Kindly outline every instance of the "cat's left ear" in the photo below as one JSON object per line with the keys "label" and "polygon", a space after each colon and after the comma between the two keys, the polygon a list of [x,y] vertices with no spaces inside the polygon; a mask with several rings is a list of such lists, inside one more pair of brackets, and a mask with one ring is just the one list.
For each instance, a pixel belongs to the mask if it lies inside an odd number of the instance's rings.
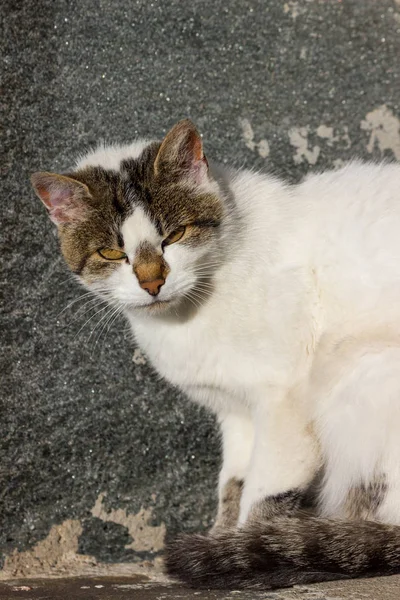
{"label": "cat's left ear", "polygon": [[47,172],[38,172],[31,175],[31,183],[36,193],[47,209],[51,220],[58,226],[64,224],[82,221],[85,219],[88,213],[85,198],[91,197],[89,190],[85,184],[77,181],[71,177]]}
{"label": "cat's left ear", "polygon": [[208,178],[208,163],[203,151],[203,146],[201,137],[195,126],[188,118],[177,123],[167,134],[162,143],[154,163],[154,171],[156,176],[163,174],[172,177],[185,178],[191,180],[198,185],[202,183]]}

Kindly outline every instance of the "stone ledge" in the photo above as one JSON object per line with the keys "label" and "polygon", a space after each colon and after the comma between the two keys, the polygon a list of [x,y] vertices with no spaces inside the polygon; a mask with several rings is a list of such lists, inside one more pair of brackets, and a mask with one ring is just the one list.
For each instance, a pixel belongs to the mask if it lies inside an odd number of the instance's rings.
{"label": "stone ledge", "polygon": [[186,588],[170,583],[153,581],[144,574],[134,576],[116,576],[85,578],[70,578],[17,580],[0,583],[0,599],[11,600],[22,598],[30,600],[125,600],[133,598],[137,600],[185,600],[191,598],[202,600],[398,600],[400,593],[400,576],[396,576],[361,580],[332,582],[310,586],[297,586],[291,589],[265,592],[245,591],[214,591],[210,590],[198,591]]}

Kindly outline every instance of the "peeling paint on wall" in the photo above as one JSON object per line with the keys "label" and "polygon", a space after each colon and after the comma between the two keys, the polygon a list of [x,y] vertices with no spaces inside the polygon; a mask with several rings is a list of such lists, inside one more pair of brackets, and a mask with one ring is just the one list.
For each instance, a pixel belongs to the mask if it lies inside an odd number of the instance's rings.
{"label": "peeling paint on wall", "polygon": [[337,169],[342,167],[346,163],[340,158],[333,160],[333,167]]}
{"label": "peeling paint on wall", "polygon": [[[351,146],[351,140],[349,134],[349,128],[345,125],[338,127],[331,126],[322,123],[315,130],[308,125],[292,127],[288,132],[289,142],[296,150],[293,156],[293,160],[295,164],[300,164],[306,162],[311,165],[315,165],[320,157],[323,147],[327,146],[332,149],[336,144],[341,151],[348,150]],[[267,158],[270,154],[270,147],[268,142],[265,138],[255,141],[254,131],[250,121],[246,118],[242,118],[238,120],[242,130],[242,137],[245,143],[246,147],[253,151],[257,151],[262,158]],[[309,138],[312,135],[320,139],[321,143],[311,145]],[[333,161],[334,166],[339,165],[342,158],[338,158]]]}
{"label": "peeling paint on wall", "polygon": [[95,566],[96,560],[90,556],[77,554],[79,537],[82,532],[82,528],[81,523],[77,520],[66,520],[62,524],[53,526],[46,538],[38,543],[32,549],[22,552],[15,550],[5,559],[4,567],[0,574],[0,579],[20,577],[24,577],[41,574],[49,575],[52,571],[63,572],[80,571],[86,566]]}
{"label": "peeling paint on wall", "polygon": [[[305,161],[312,165],[316,164],[322,151],[321,145],[326,144],[329,148],[339,144],[341,150],[351,148],[351,140],[349,135],[348,126],[343,126],[338,129],[321,123],[314,131],[310,126],[294,127],[288,131],[290,144],[296,149],[293,159],[295,164],[299,164]],[[311,133],[321,140],[320,144],[316,144],[310,147],[309,136]],[[342,158],[338,158],[333,161],[334,166],[338,166],[342,162]]]}
{"label": "peeling paint on wall", "polygon": [[290,143],[296,150],[296,152],[293,157],[295,164],[300,164],[305,160],[312,165],[316,164],[320,153],[320,147],[317,145],[309,149],[308,136],[310,128],[308,127],[295,127],[289,130],[288,132]]}
{"label": "peeling paint on wall", "polygon": [[[95,557],[78,553],[79,536],[82,532],[82,524],[77,520],[66,520],[62,524],[53,526],[45,539],[39,542],[29,550],[22,552],[15,550],[5,558],[4,567],[0,574],[0,581],[33,578],[74,577],[80,576],[100,577],[112,575],[125,576],[140,575],[145,578],[161,582],[167,581],[163,571],[162,557],[157,556],[152,560],[145,560],[140,562],[114,563],[106,563],[98,562]],[[150,535],[148,530],[161,529],[147,525],[142,534]],[[157,533],[153,545],[158,546],[157,538]],[[99,506],[99,513],[103,514],[103,507]],[[143,549],[143,545],[141,541],[138,545]]]}
{"label": "peeling paint on wall", "polygon": [[124,547],[138,551],[143,551],[156,552],[163,549],[166,529],[164,522],[159,526],[153,526],[149,524],[152,514],[151,508],[147,509],[141,508],[137,514],[129,514],[123,509],[113,509],[107,512],[103,504],[103,500],[107,495],[102,492],[98,497],[94,506],[91,511],[92,515],[100,519],[105,522],[112,522],[126,527],[133,541]]}
{"label": "peeling paint on wall", "polygon": [[258,151],[258,153],[262,158],[266,158],[269,156],[270,150],[268,142],[266,139],[262,139],[258,142],[254,142],[254,132],[251,124],[249,120],[245,118],[241,118],[243,119],[239,119],[239,123],[242,129],[242,136],[245,142],[246,147],[253,151]]}
{"label": "peeling paint on wall", "polygon": [[289,0],[283,4],[283,12],[291,16],[294,21],[298,17],[307,12],[307,4],[310,4],[314,0]]}
{"label": "peeling paint on wall", "polygon": [[290,1],[284,3],[283,8],[284,14],[288,14],[293,18],[291,19],[296,20],[298,16],[304,13],[306,9],[305,7],[300,5],[300,2],[299,2],[295,0],[288,0]]}
{"label": "peeling paint on wall", "polygon": [[[105,575],[110,572],[124,574],[141,573],[154,576],[161,577],[162,557],[156,557],[151,561],[146,560],[139,563],[115,563],[111,565],[98,562],[94,556],[78,553],[79,539],[83,530],[80,520],[66,520],[61,524],[53,526],[45,539],[39,542],[29,550],[21,552],[15,549],[10,555],[6,556],[3,569],[0,573],[0,581],[17,578],[40,577],[87,575]],[[133,541],[125,548],[137,551],[159,552],[163,547],[166,529],[163,523],[159,526],[149,526],[149,521],[152,516],[152,510],[143,508],[136,514],[129,514],[123,509],[107,511],[102,502],[106,495],[102,493],[98,497],[94,506],[91,511],[92,515],[105,522],[109,521],[126,527]]]}
{"label": "peeling paint on wall", "polygon": [[381,152],[387,150],[391,150],[397,160],[400,160],[400,121],[386,105],[383,105],[378,108],[368,113],[365,119],[361,123],[360,128],[370,133],[370,138],[367,147],[368,152],[372,153],[376,145]]}
{"label": "peeling paint on wall", "polygon": [[[346,124],[338,128],[323,123],[313,130],[310,125],[293,127],[288,131],[289,143],[296,149],[292,159],[296,165],[305,162],[311,165],[315,165],[320,157],[324,144],[332,149],[336,144],[341,151],[350,149],[352,144],[349,134],[349,128]],[[392,151],[396,159],[400,161],[400,120],[385,104],[367,113],[360,125],[362,130],[371,133],[366,148],[370,154],[377,147],[382,154],[386,150]],[[242,131],[242,136],[246,146],[251,150],[256,152],[263,158],[267,158],[270,153],[270,147],[266,139],[255,140],[254,130],[249,119],[242,117],[239,121]],[[344,163],[341,156],[333,160],[333,165],[337,167]],[[318,137],[321,142],[312,144],[309,139],[311,135]]]}
{"label": "peeling paint on wall", "polygon": [[322,124],[316,129],[316,135],[320,138],[326,140],[327,146],[332,147],[336,143],[342,142],[345,148],[347,149],[351,147],[351,141],[349,135],[347,126],[343,126],[341,132],[337,130],[335,131],[333,127]]}
{"label": "peeling paint on wall", "polygon": [[137,365],[145,365],[147,362],[146,356],[143,353],[139,348],[136,348],[134,351],[132,359],[133,363]]}

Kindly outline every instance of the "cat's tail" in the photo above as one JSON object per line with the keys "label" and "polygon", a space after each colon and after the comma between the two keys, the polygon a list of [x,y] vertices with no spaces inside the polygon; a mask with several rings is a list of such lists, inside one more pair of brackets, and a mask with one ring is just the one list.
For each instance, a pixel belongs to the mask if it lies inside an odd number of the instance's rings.
{"label": "cat's tail", "polygon": [[167,546],[165,561],[167,572],[170,576],[196,588],[251,589],[266,589],[340,579],[386,575],[400,572],[400,527],[365,521],[338,521],[311,517],[299,518],[295,517],[285,518],[281,517],[268,522],[257,521],[238,529],[224,530],[206,535],[181,535]]}

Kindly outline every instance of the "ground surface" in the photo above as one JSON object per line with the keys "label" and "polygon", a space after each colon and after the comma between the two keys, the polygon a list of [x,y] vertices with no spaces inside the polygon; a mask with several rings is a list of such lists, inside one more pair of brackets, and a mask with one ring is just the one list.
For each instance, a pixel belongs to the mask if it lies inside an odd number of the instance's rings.
{"label": "ground surface", "polygon": [[61,572],[78,574],[91,567],[151,561],[162,548],[165,531],[202,529],[211,523],[214,512],[219,446],[212,417],[186,403],[179,393],[157,380],[146,359],[136,350],[122,319],[109,326],[98,306],[91,313],[85,299],[73,303],[82,292],[62,264],[52,226],[29,187],[28,175],[37,169],[66,170],[77,155],[101,139],[127,141],[138,135],[158,138],[179,118],[190,116],[203,132],[207,154],[220,161],[272,170],[293,181],[309,170],[336,165],[351,156],[400,158],[399,107],[400,89],[400,1],[391,0],[239,0],[93,1],[41,0],[22,2],[3,0],[0,8],[2,19],[2,163],[2,304],[0,478],[0,551],[3,579]]}
{"label": "ground surface", "polygon": [[383,600],[398,600],[400,577],[391,577],[366,581],[325,583],[312,586],[301,586],[288,590],[270,592],[238,591],[225,592],[211,591],[195,591],[168,583],[158,584],[146,581],[146,577],[114,577],[90,579],[83,578],[51,580],[30,580],[10,581],[0,586],[0,596],[2,600],[15,600],[19,599],[32,600],[166,600],[186,600],[195,598],[199,600]]}

